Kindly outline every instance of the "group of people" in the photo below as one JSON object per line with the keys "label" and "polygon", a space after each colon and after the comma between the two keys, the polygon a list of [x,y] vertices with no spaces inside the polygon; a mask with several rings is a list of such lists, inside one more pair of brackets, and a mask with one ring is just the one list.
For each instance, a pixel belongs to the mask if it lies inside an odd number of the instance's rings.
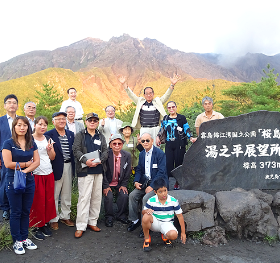
{"label": "group of people", "polygon": [[[186,239],[184,222],[178,201],[168,195],[169,179],[172,170],[183,162],[183,157],[186,150],[187,139],[194,143],[197,139],[192,136],[186,117],[177,113],[177,106],[173,100],[167,103],[168,116],[163,106],[168,100],[180,76],[175,75],[170,78],[171,85],[163,96],[154,98],[153,87],[145,87],[143,97],[137,97],[126,83],[126,78],[122,76],[117,77],[128,95],[136,104],[136,111],[131,124],[115,119],[115,107],[110,105],[105,108],[106,118],[101,120],[95,112],[88,113],[85,118],[85,126],[82,118],[84,113],[81,105],[76,99],[77,92],[75,88],[68,89],[69,100],[63,102],[60,111],[52,114],[53,129],[47,132],[48,120],[43,116],[36,117],[36,104],[28,101],[24,106],[25,116],[17,116],[18,100],[12,93],[4,98],[4,107],[7,113],[0,118],[1,175],[0,188],[0,204],[4,219],[10,220],[11,233],[14,243],[13,247],[16,254],[24,254],[26,249],[36,249],[37,247],[28,237],[28,228],[33,227],[33,236],[41,241],[52,234],[52,230],[59,230],[59,222],[71,227],[76,226],[75,238],[80,238],[87,228],[98,233],[102,230],[97,226],[103,193],[104,198],[105,220],[106,227],[113,227],[114,219],[128,225],[127,231],[133,231],[143,223],[140,235],[144,237],[143,251],[150,251],[150,242],[149,229],[161,232],[163,241],[168,245],[179,235],[173,224],[175,212],[181,227],[181,239],[184,244]],[[70,217],[72,180],[75,174],[78,178],[78,189],[79,193],[76,222],[71,221]],[[208,107],[214,102],[207,96],[203,103],[205,112],[196,123],[197,130],[202,122],[223,117]],[[25,192],[19,194],[14,188],[14,175],[17,163],[26,175],[26,185]],[[160,148],[159,131],[161,127],[166,133],[165,154]],[[132,170],[135,172],[134,183],[135,189],[129,194],[127,189]],[[115,195],[118,211],[114,216],[113,203]],[[136,139],[132,134],[134,129],[141,129]],[[139,205],[142,205],[143,217],[139,216]],[[180,188],[176,182],[175,189]]]}

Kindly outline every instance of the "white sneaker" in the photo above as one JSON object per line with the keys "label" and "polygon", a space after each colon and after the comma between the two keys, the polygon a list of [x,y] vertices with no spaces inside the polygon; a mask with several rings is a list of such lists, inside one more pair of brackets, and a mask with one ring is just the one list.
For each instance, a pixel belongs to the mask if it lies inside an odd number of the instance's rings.
{"label": "white sneaker", "polygon": [[25,251],[23,247],[23,242],[17,241],[16,241],[13,246],[14,252],[19,255],[21,254],[25,254]]}
{"label": "white sneaker", "polygon": [[26,240],[22,241],[24,247],[30,250],[34,250],[38,248],[37,247],[31,240],[27,238]]}

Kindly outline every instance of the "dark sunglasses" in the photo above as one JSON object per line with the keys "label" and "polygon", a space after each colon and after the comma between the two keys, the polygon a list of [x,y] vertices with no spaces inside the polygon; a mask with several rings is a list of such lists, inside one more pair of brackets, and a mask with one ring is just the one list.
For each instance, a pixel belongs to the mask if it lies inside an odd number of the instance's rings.
{"label": "dark sunglasses", "polygon": [[140,143],[145,143],[145,142],[149,143],[150,141],[150,139],[146,139],[145,141],[144,139],[140,141],[142,142]]}
{"label": "dark sunglasses", "polygon": [[113,142],[113,144],[112,142],[113,146],[123,145],[122,144],[124,143]]}
{"label": "dark sunglasses", "polygon": [[170,106],[166,107],[169,109],[173,109],[177,106]]}
{"label": "dark sunglasses", "polygon": [[86,120],[90,123],[94,122],[92,123],[97,123],[99,121],[96,119],[90,119]]}

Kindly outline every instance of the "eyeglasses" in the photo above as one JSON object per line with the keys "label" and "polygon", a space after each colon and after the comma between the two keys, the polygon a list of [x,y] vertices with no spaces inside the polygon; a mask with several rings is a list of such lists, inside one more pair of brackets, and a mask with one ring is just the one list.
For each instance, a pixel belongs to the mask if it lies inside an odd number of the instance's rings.
{"label": "eyeglasses", "polygon": [[100,121],[96,119],[88,119],[87,122],[92,123],[98,123]]}
{"label": "eyeglasses", "polygon": [[112,145],[114,146],[116,146],[120,145],[120,146],[124,143],[113,142]]}
{"label": "eyeglasses", "polygon": [[177,107],[175,106],[169,106],[166,108],[171,109],[173,109]]}
{"label": "eyeglasses", "polygon": [[150,141],[150,139],[145,139],[147,140],[144,139],[140,141],[142,142],[140,143],[145,143],[145,142],[149,143]]}
{"label": "eyeglasses", "polygon": [[32,106],[34,107],[30,106],[27,106],[27,109],[36,109],[36,107]]}
{"label": "eyeglasses", "polygon": [[15,101],[6,101],[5,104],[12,105],[10,104],[17,105],[17,102]]}
{"label": "eyeglasses", "polygon": [[146,93],[144,94],[150,96],[154,94],[155,93],[151,92],[150,93]]}
{"label": "eyeglasses", "polygon": [[115,111],[106,111],[106,113],[115,113]]}
{"label": "eyeglasses", "polygon": [[57,118],[53,120],[57,121],[65,121],[67,119],[65,118]]}

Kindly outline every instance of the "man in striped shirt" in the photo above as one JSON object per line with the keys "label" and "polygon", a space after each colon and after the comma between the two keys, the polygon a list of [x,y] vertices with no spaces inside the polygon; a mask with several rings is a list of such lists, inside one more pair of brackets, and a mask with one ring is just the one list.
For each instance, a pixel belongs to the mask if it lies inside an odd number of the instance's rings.
{"label": "man in striped shirt", "polygon": [[154,145],[156,146],[156,139],[158,132],[160,128],[160,124],[166,114],[163,104],[167,102],[172,93],[174,89],[175,85],[181,77],[174,73],[172,78],[171,76],[170,79],[171,83],[165,94],[161,97],[154,97],[154,91],[152,87],[146,87],[144,90],[144,97],[138,97],[128,86],[126,82],[126,76],[118,76],[118,80],[123,86],[130,99],[136,104],[136,108],[134,116],[132,122],[132,127],[136,129],[140,129],[140,136],[145,133],[151,134],[154,141]]}
{"label": "man in striped shirt", "polygon": [[146,253],[151,250],[151,238],[149,234],[149,230],[156,232],[161,232],[163,241],[167,245],[171,245],[171,240],[175,240],[178,236],[178,232],[173,223],[174,221],[174,213],[175,213],[179,221],[181,228],[181,240],[184,245],[186,241],[185,224],[184,219],[182,215],[182,209],[181,209],[178,201],[173,197],[168,195],[167,184],[163,178],[159,178],[154,181],[154,191],[156,195],[149,199],[144,207],[142,212],[143,216],[142,221],[142,226],[144,234],[144,240],[143,249]]}
{"label": "man in striped shirt", "polygon": [[[73,227],[75,224],[70,219],[71,198],[72,180],[74,169],[74,158],[73,154],[72,147],[74,140],[74,132],[65,129],[66,124],[66,120],[67,114],[64,112],[55,112],[52,116],[53,123],[55,128],[45,133],[47,135],[56,143],[53,144],[56,155],[55,159],[51,161],[54,175],[55,183],[55,194],[54,192],[57,216],[50,221],[50,226],[53,230],[57,230],[59,228],[58,224],[58,220],[68,226]],[[61,203],[61,211],[58,210],[58,206],[59,196]]]}

